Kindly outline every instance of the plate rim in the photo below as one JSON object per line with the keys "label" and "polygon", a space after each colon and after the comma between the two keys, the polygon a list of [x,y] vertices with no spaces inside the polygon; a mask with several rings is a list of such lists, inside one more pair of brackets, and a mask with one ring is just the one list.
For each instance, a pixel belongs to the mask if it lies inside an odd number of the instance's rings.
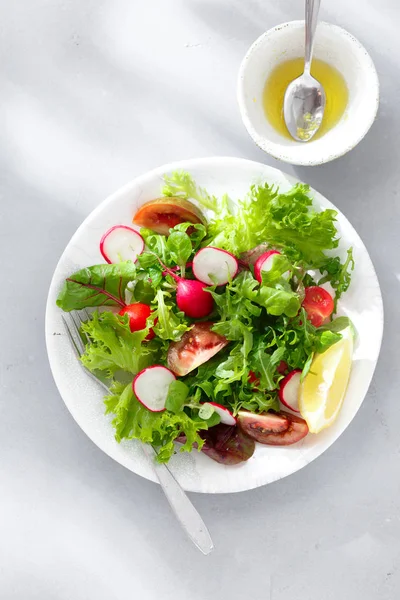
{"label": "plate rim", "polygon": [[[225,156],[208,156],[204,157],[171,162],[141,173],[109,195],[88,213],[69,240],[58,260],[52,275],[47,295],[45,313],[45,338],[47,355],[51,372],[59,394],[69,412],[74,420],[87,437],[103,452],[110,458],[136,475],[143,477],[158,484],[157,476],[152,477],[133,471],[131,467],[114,457],[105,449],[101,447],[78,421],[71,409],[62,392],[57,381],[53,365],[54,357],[49,346],[51,311],[55,309],[51,301],[51,297],[54,287],[59,285],[56,275],[59,267],[69,248],[86,224],[88,220],[93,218],[109,204],[113,202],[120,196],[124,195],[141,182],[159,175],[161,180],[163,174],[179,169],[190,171],[191,168],[201,167],[210,163],[214,165],[223,164],[249,165],[282,174],[293,184],[301,182],[297,177],[279,169],[261,162],[239,157]],[[201,488],[188,486],[183,486],[185,490],[194,493],[218,494],[227,493],[239,493],[267,485],[284,478],[300,470],[318,458],[333,445],[349,426],[358,412],[366,397],[374,375],[380,354],[384,329],[384,310],[381,287],[373,262],[361,237],[343,212],[338,208],[322,193],[310,186],[310,191],[322,196],[325,201],[343,217],[357,238],[370,263],[371,271],[375,278],[379,304],[380,327],[379,334],[379,342],[368,387],[358,407],[345,426],[330,442],[326,447],[309,461],[299,464],[293,464],[294,468],[289,470],[282,475],[269,481],[247,480],[247,485],[228,490],[218,489],[208,489],[207,485]]]}

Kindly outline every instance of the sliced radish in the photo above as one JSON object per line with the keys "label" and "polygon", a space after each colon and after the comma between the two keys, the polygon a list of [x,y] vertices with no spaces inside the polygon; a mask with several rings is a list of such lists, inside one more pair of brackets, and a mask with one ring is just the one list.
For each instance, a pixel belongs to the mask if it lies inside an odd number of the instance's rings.
{"label": "sliced radish", "polygon": [[143,252],[145,244],[141,235],[133,229],[124,225],[116,225],[109,229],[102,237],[100,243],[100,251],[104,259],[109,263],[116,263],[129,260],[135,262],[138,256]]}
{"label": "sliced radish", "polygon": [[166,367],[160,365],[156,365],[147,368],[138,373],[133,381],[133,390],[140,403],[152,412],[161,412],[165,410],[165,405],[168,393],[169,385],[176,379],[174,374]]}
{"label": "sliced radish", "polygon": [[[281,254],[278,250],[271,250],[262,254],[257,260],[254,266],[254,274],[256,279],[262,284],[262,271],[270,271],[273,265],[274,257]],[[290,279],[290,271],[286,271],[282,276],[286,279]]]}
{"label": "sliced radish", "polygon": [[292,371],[280,382],[279,397],[281,402],[288,408],[295,412],[299,413],[299,407],[298,398],[300,385],[301,369],[297,369]]}
{"label": "sliced radish", "polygon": [[194,257],[192,266],[195,277],[200,281],[208,285],[225,285],[228,281],[236,276],[239,267],[237,259],[233,255],[226,251],[218,248],[211,247],[207,247],[200,250]]}
{"label": "sliced radish", "polygon": [[236,425],[237,420],[233,415],[233,413],[227,408],[217,403],[213,402],[209,402],[209,404],[213,406],[215,412],[219,415],[221,419],[221,423],[225,424],[226,425],[232,426]]}

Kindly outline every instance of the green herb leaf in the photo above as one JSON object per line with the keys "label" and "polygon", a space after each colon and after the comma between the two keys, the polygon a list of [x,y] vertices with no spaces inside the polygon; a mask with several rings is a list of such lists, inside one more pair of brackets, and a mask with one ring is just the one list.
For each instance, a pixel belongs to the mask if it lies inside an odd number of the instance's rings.
{"label": "green herb leaf", "polygon": [[329,282],[335,290],[335,310],[336,308],[336,304],[341,296],[349,287],[351,280],[351,273],[354,269],[355,263],[353,256],[353,249],[351,248],[347,250],[347,258],[343,265],[338,257],[328,258],[320,268],[322,274],[326,273],[319,282],[318,285],[321,285],[326,282]]}
{"label": "green herb leaf", "polygon": [[349,327],[354,328],[352,321],[346,316],[341,316],[326,324],[319,327],[319,331],[325,331],[340,332]]}
{"label": "green herb leaf", "polygon": [[172,231],[168,238],[167,244],[167,248],[170,254],[171,260],[177,265],[184,268],[192,253],[192,245],[190,237],[186,233],[179,231]]}
{"label": "green herb leaf", "polygon": [[184,382],[179,380],[174,380],[169,386],[168,393],[165,405],[166,409],[176,414],[182,411],[184,405],[189,393],[189,388]]}
{"label": "green herb leaf", "polygon": [[143,228],[139,231],[144,240],[147,247],[150,251],[158,256],[164,264],[167,264],[168,253],[167,246],[167,239],[165,236],[154,233],[153,231],[148,229]]}
{"label": "green herb leaf", "polygon": [[333,345],[339,341],[342,337],[341,333],[336,333],[332,331],[327,330],[319,332],[317,338],[317,344],[316,348],[317,352],[322,353],[324,352]]}
{"label": "green herb leaf", "polygon": [[298,312],[300,308],[300,301],[298,296],[293,292],[282,289],[269,287],[263,285],[260,290],[256,301],[266,309],[269,314],[277,316],[284,314],[289,317],[294,317]]}
{"label": "green herb leaf", "polygon": [[266,351],[268,347],[263,339],[259,339],[259,342],[251,356],[251,370],[256,373],[260,380],[260,385],[261,389],[270,391],[277,388],[276,368],[284,357],[285,353],[285,347],[278,347],[272,354],[268,354]]}
{"label": "green herb leaf", "polygon": [[206,236],[207,232],[206,228],[203,224],[181,223],[173,227],[173,232],[177,231],[187,233],[190,237],[193,253],[199,248],[202,241]]}
{"label": "green herb leaf", "polygon": [[162,340],[179,341],[183,334],[191,328],[187,319],[183,313],[177,310],[175,302],[171,299],[171,295],[167,292],[163,291],[159,289],[156,294],[154,305],[155,305],[155,309],[154,314],[158,319],[153,329],[157,336]]}

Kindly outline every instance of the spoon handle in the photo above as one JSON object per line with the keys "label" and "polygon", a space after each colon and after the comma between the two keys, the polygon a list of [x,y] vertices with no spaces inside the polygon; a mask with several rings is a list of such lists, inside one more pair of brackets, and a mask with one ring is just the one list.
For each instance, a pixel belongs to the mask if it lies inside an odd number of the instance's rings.
{"label": "spoon handle", "polygon": [[305,9],[305,58],[304,73],[310,74],[315,32],[317,24],[319,11],[321,0],[306,0]]}

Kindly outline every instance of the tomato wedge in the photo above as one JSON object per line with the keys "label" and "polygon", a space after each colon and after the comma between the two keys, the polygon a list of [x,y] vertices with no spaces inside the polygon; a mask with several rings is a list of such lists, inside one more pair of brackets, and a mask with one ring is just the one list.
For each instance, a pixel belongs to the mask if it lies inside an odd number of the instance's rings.
{"label": "tomato wedge", "polygon": [[308,320],[316,327],[321,326],[330,316],[333,312],[334,308],[334,301],[332,297],[324,288],[317,286],[313,286],[305,288],[305,297],[302,304],[307,314]]}
{"label": "tomato wedge", "polygon": [[184,333],[180,341],[171,343],[169,348],[167,358],[168,366],[177,376],[184,376],[202,364],[206,362],[228,344],[228,339],[211,330],[213,323],[209,322],[203,322],[194,324],[191,330]]}
{"label": "tomato wedge", "polygon": [[[147,324],[147,319],[151,313],[151,309],[149,305],[142,303],[135,303],[126,306],[117,313],[122,316],[128,313],[129,319],[129,325],[131,332],[139,331],[145,329]],[[148,335],[145,339],[149,341],[155,337],[154,331],[151,328]]]}
{"label": "tomato wedge", "polygon": [[204,216],[197,206],[188,200],[174,197],[165,197],[156,199],[143,204],[136,213],[133,219],[134,224],[150,229],[160,234],[168,235],[170,229],[181,223],[187,222],[195,224],[200,223],[205,223]]}

